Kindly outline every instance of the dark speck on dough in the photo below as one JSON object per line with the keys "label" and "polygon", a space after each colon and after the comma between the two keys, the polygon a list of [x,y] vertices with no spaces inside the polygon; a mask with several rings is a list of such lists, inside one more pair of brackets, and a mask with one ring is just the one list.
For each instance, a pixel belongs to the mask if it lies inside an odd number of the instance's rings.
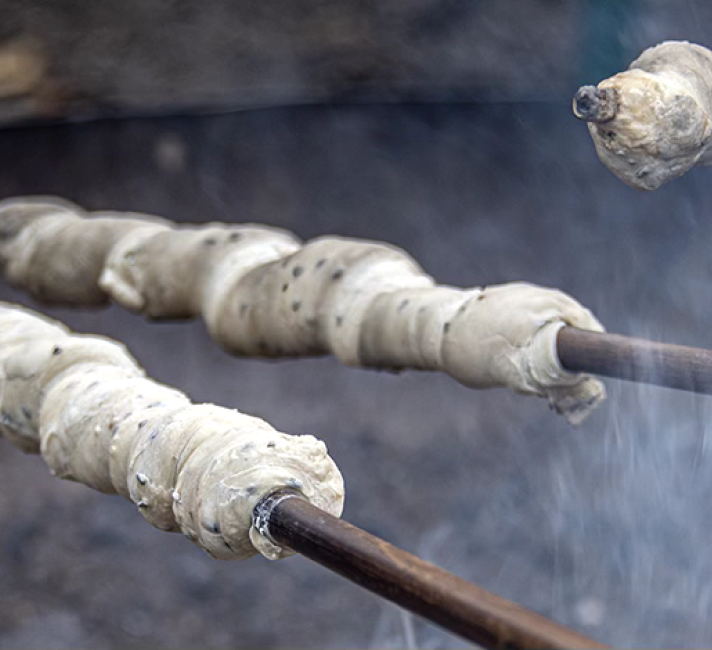
{"label": "dark speck on dough", "polygon": [[229,235],[229,241],[233,242],[237,241],[241,238],[242,234],[238,232],[234,232]]}
{"label": "dark speck on dough", "polygon": [[319,260],[315,266],[316,269],[318,269],[322,267],[326,262],[327,260],[324,258],[323,258]]}
{"label": "dark speck on dough", "polygon": [[137,427],[139,430],[143,428],[146,425],[147,421],[148,420],[143,420],[138,423],[138,427]]}
{"label": "dark speck on dough", "polygon": [[343,317],[341,316],[336,316],[335,323],[336,321],[336,326],[339,327],[343,324]]}
{"label": "dark speck on dough", "polygon": [[244,316],[248,309],[248,304],[244,303],[242,303],[240,307],[239,313],[240,317],[244,317]]}
{"label": "dark speck on dough", "polygon": [[402,311],[409,304],[409,300],[408,299],[404,299],[400,304],[398,308],[398,311]]}
{"label": "dark speck on dough", "polygon": [[295,266],[292,271],[292,274],[294,278],[298,278],[302,273],[303,271],[303,267],[299,266]]}
{"label": "dark speck on dough", "polygon": [[443,326],[443,332],[446,333],[449,331],[450,327],[450,323],[448,322],[446,322]]}
{"label": "dark speck on dough", "polygon": [[211,246],[216,244],[217,243],[216,239],[212,237],[209,237],[205,239],[203,243],[206,245]]}
{"label": "dark speck on dough", "polygon": [[63,350],[62,349],[61,347],[57,346],[53,348],[52,354],[55,355],[55,356],[61,354]]}
{"label": "dark speck on dough", "polygon": [[344,273],[343,269],[338,269],[332,274],[331,279],[334,281],[338,280],[343,277]]}
{"label": "dark speck on dough", "polygon": [[298,312],[301,306],[301,301],[299,300],[294,300],[291,306],[293,312]]}

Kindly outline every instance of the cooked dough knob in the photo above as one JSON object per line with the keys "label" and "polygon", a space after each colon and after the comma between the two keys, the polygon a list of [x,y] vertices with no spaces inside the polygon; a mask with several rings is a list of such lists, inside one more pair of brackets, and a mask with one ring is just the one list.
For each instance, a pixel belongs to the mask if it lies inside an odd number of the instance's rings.
{"label": "cooked dough knob", "polygon": [[578,118],[586,121],[599,158],[609,170],[626,183],[638,189],[654,190],[669,180],[682,175],[697,164],[709,165],[712,161],[712,52],[704,47],[686,42],[671,41],[647,49],[623,72],[601,82],[597,88],[586,86],[579,90],[574,99],[574,112]]}

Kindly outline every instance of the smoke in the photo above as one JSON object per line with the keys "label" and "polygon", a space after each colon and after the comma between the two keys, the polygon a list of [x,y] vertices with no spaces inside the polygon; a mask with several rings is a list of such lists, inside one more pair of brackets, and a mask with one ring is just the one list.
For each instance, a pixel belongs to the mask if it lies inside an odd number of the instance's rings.
{"label": "smoke", "polygon": [[[708,545],[712,482],[709,434],[711,399],[663,389],[608,380],[609,401],[579,429],[573,431],[538,400],[496,391],[477,394],[440,375],[409,373],[399,376],[342,368],[330,360],[270,364],[227,358],[197,325],[151,325],[116,308],[107,314],[53,311],[75,328],[123,338],[153,376],[184,388],[197,400],[216,401],[264,417],[283,430],[322,436],[344,472],[348,490],[345,518],[499,594],[616,646],[695,647],[709,639],[712,557]],[[47,166],[42,174],[17,173],[0,179],[2,195],[54,191],[92,207],[123,207],[181,217],[265,222],[292,228],[307,237],[328,232],[385,239],[409,249],[438,280],[465,286],[523,279],[565,289],[595,311],[610,331],[710,347],[709,256],[712,222],[707,216],[711,191],[706,169],[696,170],[652,195],[636,193],[618,182],[597,162],[584,128],[555,105],[504,105],[310,109],[154,123],[101,124],[59,131],[5,133],[0,162],[7,168],[16,161],[10,151],[22,149],[24,158],[50,160],[74,138],[82,140],[61,168]],[[261,644],[292,638],[322,645],[388,647],[454,647],[458,640],[369,596],[316,568],[294,560],[267,566],[259,561],[215,573],[199,564],[190,571],[211,576],[196,601],[190,581],[169,578],[183,570],[162,549],[168,541],[126,510],[124,531],[163,577],[150,581],[134,568],[129,575],[154,604],[150,632],[141,627],[143,640],[228,639],[238,633]],[[79,618],[90,602],[112,603],[111,611],[92,605],[92,620],[131,619],[131,593],[107,591],[132,562],[125,546],[92,545],[80,527],[72,533],[111,577],[98,583],[83,571],[84,590],[72,591]],[[136,167],[127,163],[165,132],[179,134],[186,151],[181,166],[157,175],[150,154]],[[52,490],[68,504],[56,523],[49,516],[36,543],[62,549],[74,495],[55,481],[36,484],[38,503]],[[28,566],[8,564],[13,587],[30,600],[37,589],[62,601],[63,587],[22,582]],[[185,606],[204,614],[211,628],[175,626]],[[246,584],[255,595],[254,603],[240,595],[240,614],[218,615]],[[269,602],[282,612],[277,626],[260,619],[258,602]],[[36,562],[63,561],[70,567],[87,559],[35,551]],[[203,192],[199,179],[210,176],[220,196]],[[105,631],[109,639],[123,639],[122,623]],[[8,495],[3,508],[11,523],[16,503]],[[113,169],[110,181],[92,170]],[[35,463],[17,456],[11,463]],[[119,151],[105,144],[122,141]]]}
{"label": "smoke", "polygon": [[[329,233],[382,239],[406,248],[441,282],[464,286],[523,280],[562,288],[592,309],[611,332],[712,348],[711,171],[699,168],[650,195],[622,186],[597,160],[585,128],[570,115],[569,96],[556,95],[551,103],[417,106],[305,107],[209,117],[133,121],[2,132],[0,194],[57,193],[92,208],[133,209],[191,221],[255,221],[290,228],[304,238]],[[184,389],[197,401],[212,401],[261,416],[285,432],[314,434],[325,440],[347,479],[346,519],[492,591],[612,645],[630,647],[697,647],[710,644],[712,489],[712,398],[609,380],[609,401],[581,427],[573,431],[540,401],[499,391],[474,393],[441,376],[413,372],[398,376],[344,368],[329,360],[268,363],[229,358],[215,347],[199,325],[149,324],[116,308],[98,313],[50,310],[74,328],[122,338],[154,377]],[[37,458],[26,458],[2,443],[0,561],[7,590],[0,595],[0,645],[29,643],[26,631],[43,619],[67,643],[114,647],[136,643],[167,647],[303,646],[336,647],[464,647],[459,640],[300,559],[219,566],[181,540],[150,529],[128,505],[46,478]],[[674,36],[654,21],[642,20],[632,46]],[[684,13],[692,38],[702,41],[705,21],[693,24]],[[5,288],[1,297],[26,302],[24,297]],[[32,637],[37,648],[50,642]]]}

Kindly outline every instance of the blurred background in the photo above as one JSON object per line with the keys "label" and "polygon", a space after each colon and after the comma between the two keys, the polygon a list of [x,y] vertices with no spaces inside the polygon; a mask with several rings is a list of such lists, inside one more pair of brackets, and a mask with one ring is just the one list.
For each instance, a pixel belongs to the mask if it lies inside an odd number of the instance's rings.
{"label": "blurred background", "polygon": [[[593,310],[610,331],[712,348],[710,282],[712,278],[712,170],[698,169],[650,194],[637,193],[613,177],[597,160],[586,127],[571,115],[570,102],[577,87],[619,72],[646,47],[671,38],[712,45],[712,4],[704,0],[556,1],[375,0],[249,1],[126,0],[88,3],[75,0],[0,0],[0,197],[54,193],[89,208],[152,212],[180,221],[262,222],[291,229],[304,239],[327,233],[384,240],[408,249],[438,281],[464,287],[523,280],[564,289]],[[712,399],[608,380],[609,401],[574,431],[542,401],[497,391],[474,392],[441,375],[411,372],[398,375],[346,368],[329,359],[270,362],[229,358],[207,336],[201,323],[151,323],[114,307],[99,311],[43,310],[79,330],[122,339],[152,376],[205,400],[261,416],[283,432],[313,434],[326,441],[347,482],[346,519],[498,594],[612,645],[630,647],[698,647],[712,644],[712,450],[708,444]],[[258,557],[240,564],[215,562],[182,537],[153,530],[129,502],[52,478],[43,462],[0,441],[0,648],[206,648],[289,647],[452,648],[465,644],[298,556],[275,564]],[[25,296],[2,285],[0,298],[40,308]]]}

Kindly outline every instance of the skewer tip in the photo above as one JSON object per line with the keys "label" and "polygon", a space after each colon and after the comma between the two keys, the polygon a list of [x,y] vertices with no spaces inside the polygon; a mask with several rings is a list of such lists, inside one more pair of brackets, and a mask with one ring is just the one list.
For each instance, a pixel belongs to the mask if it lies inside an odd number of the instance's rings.
{"label": "skewer tip", "polygon": [[617,93],[614,89],[600,89],[594,86],[588,85],[580,87],[573,99],[573,111],[575,116],[580,120],[599,123],[609,121],[616,116],[618,100]]}

